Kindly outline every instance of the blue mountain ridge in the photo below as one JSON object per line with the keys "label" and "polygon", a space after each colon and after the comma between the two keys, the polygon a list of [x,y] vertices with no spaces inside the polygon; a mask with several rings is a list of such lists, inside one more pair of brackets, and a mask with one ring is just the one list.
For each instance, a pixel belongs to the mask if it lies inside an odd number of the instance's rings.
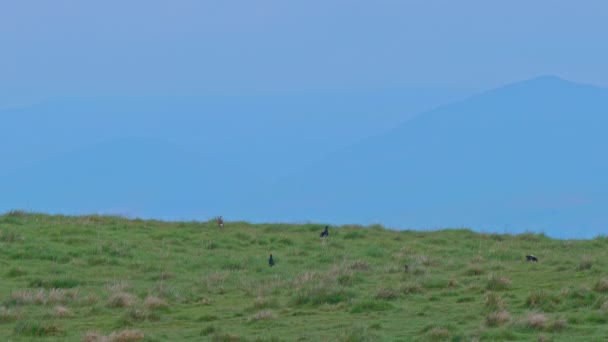
{"label": "blue mountain ridge", "polygon": [[335,153],[322,162],[280,182],[266,195],[268,212],[256,207],[256,212],[264,216],[275,215],[277,220],[373,223],[382,223],[395,228],[430,229],[444,227],[470,227],[474,229],[500,232],[543,231],[552,236],[569,237],[588,237],[605,233],[608,217],[604,207],[608,198],[608,160],[602,156],[608,145],[608,90],[569,82],[556,77],[541,77],[488,91],[465,100],[421,114],[388,132],[362,141]]}

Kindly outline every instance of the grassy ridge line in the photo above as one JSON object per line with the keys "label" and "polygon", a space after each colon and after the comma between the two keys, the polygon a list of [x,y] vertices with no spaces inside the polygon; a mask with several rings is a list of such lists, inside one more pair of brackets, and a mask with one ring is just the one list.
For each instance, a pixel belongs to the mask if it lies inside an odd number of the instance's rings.
{"label": "grassy ridge line", "polygon": [[[607,238],[601,237],[590,240],[554,240],[539,234],[502,235],[477,233],[459,228],[427,232],[386,230],[379,226],[353,226],[331,227],[328,239],[319,239],[323,225],[255,224],[228,221],[221,230],[215,222],[165,222],[102,216],[67,217],[13,212],[0,216],[0,340],[100,341],[283,340],[322,341],[405,340],[454,341],[489,340],[604,340],[608,333]],[[540,263],[525,263],[525,254],[538,255]],[[267,267],[268,254],[275,256],[276,267]]]}

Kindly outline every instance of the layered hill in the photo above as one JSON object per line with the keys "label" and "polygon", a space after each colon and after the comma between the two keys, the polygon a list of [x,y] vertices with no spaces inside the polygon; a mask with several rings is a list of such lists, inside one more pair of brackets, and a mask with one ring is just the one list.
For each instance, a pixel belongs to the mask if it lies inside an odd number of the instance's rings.
{"label": "layered hill", "polygon": [[113,141],[97,144],[40,162],[3,178],[0,182],[0,189],[3,195],[0,201],[0,207],[19,208],[31,211],[43,210],[60,213],[107,213],[132,217],[153,217],[172,220],[183,219],[211,218],[229,203],[238,207],[241,194],[253,187],[259,187],[259,179],[223,161],[189,152],[165,141],[153,139],[119,139]]}
{"label": "layered hill", "polygon": [[608,221],[603,206],[608,198],[608,183],[604,176],[608,170],[608,160],[602,157],[608,141],[605,130],[608,125],[608,90],[574,83],[554,77],[542,77],[496,89],[419,115],[387,133],[362,141],[336,153],[314,167],[297,174],[277,186],[268,198],[276,202],[267,207],[274,211],[293,215],[289,219],[302,220],[316,218],[332,222],[380,222],[399,228],[427,228],[465,226],[477,229],[514,232],[528,229],[547,232],[555,236],[591,236],[603,233]]}

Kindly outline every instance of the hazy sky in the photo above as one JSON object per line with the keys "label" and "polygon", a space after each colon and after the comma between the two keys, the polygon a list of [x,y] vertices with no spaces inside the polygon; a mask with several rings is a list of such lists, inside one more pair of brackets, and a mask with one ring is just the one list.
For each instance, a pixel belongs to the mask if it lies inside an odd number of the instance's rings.
{"label": "hazy sky", "polygon": [[72,0],[2,1],[0,11],[0,101],[47,98],[57,96],[254,94],[263,93],[354,92],[392,88],[450,88],[483,90],[497,85],[551,73],[575,81],[608,86],[608,0],[559,1],[553,0],[520,0],[500,1],[478,0],[317,0],[297,1],[275,0],[120,0],[92,1]]}

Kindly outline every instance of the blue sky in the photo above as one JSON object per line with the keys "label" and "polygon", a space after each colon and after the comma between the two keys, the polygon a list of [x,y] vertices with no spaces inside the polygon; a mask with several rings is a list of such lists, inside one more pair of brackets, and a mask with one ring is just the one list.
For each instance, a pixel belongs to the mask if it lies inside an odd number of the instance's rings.
{"label": "blue sky", "polygon": [[77,0],[21,1],[4,2],[0,7],[0,104],[23,103],[56,97],[76,96],[195,95],[254,95],[258,94],[362,92],[386,89],[463,89],[477,91],[539,75],[552,74],[576,81],[608,87],[608,46],[605,41],[608,30],[608,2],[597,0],[567,1],[540,0],[534,1],[440,0],[304,1],[264,0],[255,1],[145,0],[91,2]]}

